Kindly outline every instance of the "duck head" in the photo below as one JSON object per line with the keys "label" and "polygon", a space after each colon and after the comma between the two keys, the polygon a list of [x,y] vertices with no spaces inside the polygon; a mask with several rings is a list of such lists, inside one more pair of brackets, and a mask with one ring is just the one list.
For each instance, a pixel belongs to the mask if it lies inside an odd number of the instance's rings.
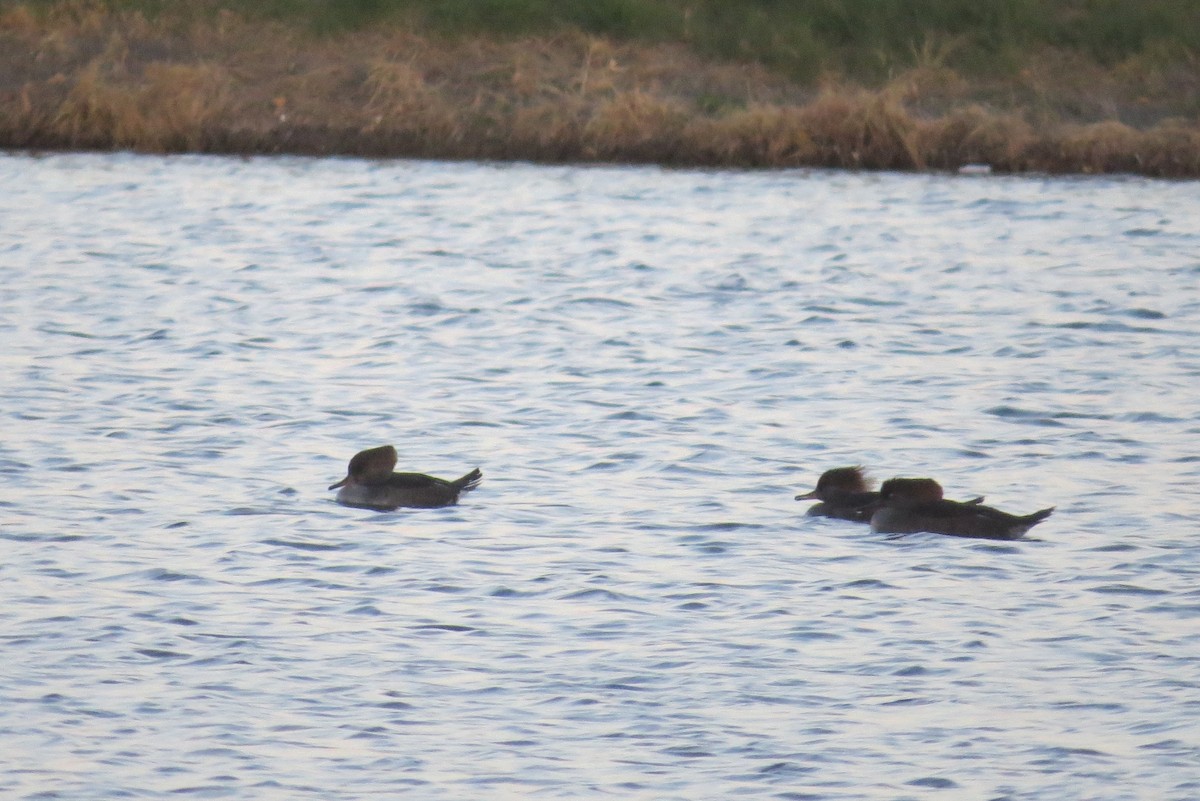
{"label": "duck head", "polygon": [[824,472],[820,477],[814,490],[808,493],[795,496],[795,500],[830,500],[835,493],[853,493],[868,492],[870,488],[863,466],[850,466],[831,469]]}
{"label": "duck head", "polygon": [[942,500],[944,496],[943,489],[937,481],[929,478],[892,478],[881,484],[880,495],[883,504],[893,506],[915,506]]}
{"label": "duck head", "polygon": [[347,471],[347,476],[329,487],[330,490],[342,487],[349,483],[367,484],[380,481],[390,476],[397,462],[398,456],[394,446],[387,445],[361,451],[350,460]]}

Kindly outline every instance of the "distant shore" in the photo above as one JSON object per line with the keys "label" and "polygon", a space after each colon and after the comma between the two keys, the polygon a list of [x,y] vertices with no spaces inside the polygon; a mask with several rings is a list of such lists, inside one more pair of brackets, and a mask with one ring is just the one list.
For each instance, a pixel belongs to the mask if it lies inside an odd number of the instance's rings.
{"label": "distant shore", "polygon": [[954,170],[977,164],[996,172],[1125,173],[1182,178],[1200,178],[1200,117],[1194,97],[1182,103],[1179,96],[1200,89],[1200,66],[1194,56],[1174,69],[1135,75],[1047,51],[1007,78],[967,78],[931,53],[873,86],[825,73],[807,82],[754,62],[716,59],[679,43],[616,40],[575,30],[509,37],[443,36],[394,24],[318,35],[301,26],[228,12],[178,21],[95,5],[66,4],[56,13],[9,4],[0,11],[0,148],[39,150],[129,150],[158,153],[287,154],[623,163],[752,168],[809,167],[904,170]]}

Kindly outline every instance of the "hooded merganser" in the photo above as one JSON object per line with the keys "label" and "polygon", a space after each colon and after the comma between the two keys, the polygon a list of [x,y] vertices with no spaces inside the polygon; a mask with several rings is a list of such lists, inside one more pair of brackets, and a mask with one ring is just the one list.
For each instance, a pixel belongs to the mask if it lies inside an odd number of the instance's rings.
{"label": "hooded merganser", "polygon": [[[814,490],[808,493],[795,496],[795,500],[809,500],[816,499],[821,501],[806,510],[809,516],[822,516],[867,523],[881,504],[880,492],[870,490],[871,485],[862,466],[851,466],[827,470],[820,477]],[[982,503],[983,498],[979,497],[964,503],[971,505]]]}
{"label": "hooded merganser", "polygon": [[482,475],[478,468],[455,480],[450,481],[418,473],[392,473],[397,461],[397,452],[393,446],[387,445],[361,451],[350,460],[346,477],[328,488],[332,490],[340,488],[335,500],[342,505],[384,511],[390,511],[400,507],[432,508],[456,504],[460,494],[474,489],[480,482]]}
{"label": "hooded merganser", "polygon": [[1020,538],[1031,528],[1051,515],[1053,507],[1022,516],[1013,515],[978,503],[961,503],[944,499],[942,487],[931,478],[893,478],[883,483],[880,489],[880,504],[870,519],[872,531],[879,533],[908,533],[925,532],[963,537],[1002,540],[1014,540]]}
{"label": "hooded merganser", "polygon": [[827,470],[820,477],[814,490],[804,494],[796,495],[794,500],[820,500],[806,511],[808,516],[822,516],[859,522],[869,522],[880,500],[880,494],[871,490],[863,466],[850,466]]}

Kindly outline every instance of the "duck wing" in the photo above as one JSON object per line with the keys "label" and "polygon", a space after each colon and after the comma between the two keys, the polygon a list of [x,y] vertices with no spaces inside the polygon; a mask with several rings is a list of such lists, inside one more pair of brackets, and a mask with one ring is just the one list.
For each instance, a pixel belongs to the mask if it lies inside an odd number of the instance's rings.
{"label": "duck wing", "polygon": [[941,500],[920,505],[919,512],[929,529],[938,533],[975,538],[1005,540],[1018,539],[1035,525],[1051,515],[1053,507],[1023,516],[1015,515],[975,502],[962,503],[946,500]]}
{"label": "duck wing", "polygon": [[437,488],[448,488],[452,486],[451,482],[430,475],[415,473],[392,473],[386,480],[387,486],[405,490],[419,490]]}

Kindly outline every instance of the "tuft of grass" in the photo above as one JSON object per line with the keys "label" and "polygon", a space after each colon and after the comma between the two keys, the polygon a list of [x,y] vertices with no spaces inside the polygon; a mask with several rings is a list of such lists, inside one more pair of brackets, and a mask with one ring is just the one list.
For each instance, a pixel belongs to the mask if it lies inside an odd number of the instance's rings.
{"label": "tuft of grass", "polygon": [[926,166],[923,154],[918,146],[918,125],[903,107],[894,92],[885,91],[875,92],[852,88],[828,87],[814,102],[802,110],[801,121],[815,145],[819,163],[829,166],[881,169],[922,169]]}
{"label": "tuft of grass", "polygon": [[451,106],[442,92],[412,63],[378,58],[369,65],[364,87],[369,96],[364,109],[369,118],[364,126],[367,131],[385,132],[422,149],[435,148],[438,143],[449,143],[462,139],[466,116]]}
{"label": "tuft of grass", "polygon": [[703,163],[749,167],[773,166],[784,167],[798,167],[815,163],[820,152],[807,131],[800,110],[757,104],[746,108],[733,110],[718,119],[704,119],[693,122],[686,131],[686,137],[692,150]]}
{"label": "tuft of grass", "polygon": [[83,69],[49,123],[50,135],[75,148],[113,147],[151,152],[177,152],[202,150],[206,142],[206,124],[218,114],[226,92],[227,81],[221,69],[209,66],[149,65],[138,83],[131,86],[112,79],[98,60]]}
{"label": "tuft of grass", "polygon": [[367,103],[368,110],[391,116],[402,116],[421,111],[432,104],[436,94],[419,69],[409,63],[377,58],[369,64],[364,84],[369,96]]}
{"label": "tuft of grass", "polygon": [[1084,126],[1072,126],[1065,129],[1057,141],[1058,151],[1053,161],[1070,172],[1135,172],[1147,155],[1145,151],[1148,140],[1143,134],[1117,121],[1108,121]]}
{"label": "tuft of grass", "polygon": [[679,160],[682,131],[688,119],[688,114],[681,103],[636,90],[622,92],[597,106],[583,127],[582,136],[585,155],[602,160],[627,159],[673,163]]}
{"label": "tuft of grass", "polygon": [[978,105],[971,105],[929,122],[923,126],[920,135],[920,146],[928,165],[944,169],[955,169],[967,164],[987,164],[998,170],[1014,171],[1022,168],[1021,155],[1036,139],[1032,126],[1018,115],[990,112]]}

